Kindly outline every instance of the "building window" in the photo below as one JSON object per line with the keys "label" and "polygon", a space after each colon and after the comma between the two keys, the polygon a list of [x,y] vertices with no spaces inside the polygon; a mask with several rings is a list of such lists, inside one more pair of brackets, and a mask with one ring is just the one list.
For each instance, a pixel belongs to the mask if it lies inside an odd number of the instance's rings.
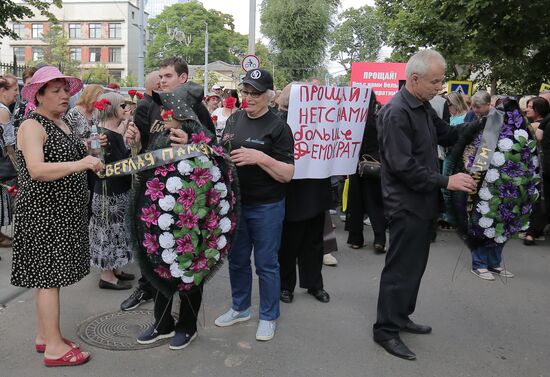
{"label": "building window", "polygon": [[82,51],[80,47],[72,47],[74,48],[70,48],[70,58],[75,61],[80,62],[82,61]]}
{"label": "building window", "polygon": [[43,49],[41,48],[32,47],[32,60],[34,61],[38,61],[42,60],[44,55],[43,53]]}
{"label": "building window", "polygon": [[24,63],[25,61],[25,48],[23,47],[14,47],[13,50],[15,56],[18,63]]}
{"label": "building window", "polygon": [[101,48],[95,48],[95,47],[89,49],[90,55],[89,59],[90,63],[100,62],[101,54]]}
{"label": "building window", "polygon": [[13,32],[21,39],[25,38],[24,37],[24,25],[20,23],[14,23],[13,26]]}
{"label": "building window", "polygon": [[109,23],[109,39],[121,39],[121,24],[119,23]]}
{"label": "building window", "polygon": [[121,63],[121,48],[109,48],[109,62],[112,63]]}
{"label": "building window", "polygon": [[101,37],[101,24],[99,23],[90,23],[89,26],[89,38],[92,39],[100,39]]}
{"label": "building window", "polygon": [[43,24],[32,24],[32,39],[41,39],[43,36]]}
{"label": "building window", "polygon": [[81,25],[76,23],[70,23],[69,26],[69,38],[72,39],[80,39],[81,37]]}
{"label": "building window", "polygon": [[110,81],[113,81],[120,82],[122,76],[122,72],[118,70],[112,70],[114,71],[109,71],[109,77]]}

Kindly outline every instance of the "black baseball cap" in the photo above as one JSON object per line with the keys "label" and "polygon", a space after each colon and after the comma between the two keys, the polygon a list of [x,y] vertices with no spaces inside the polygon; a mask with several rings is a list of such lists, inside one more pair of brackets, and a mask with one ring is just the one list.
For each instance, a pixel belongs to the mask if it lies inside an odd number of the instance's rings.
{"label": "black baseball cap", "polygon": [[271,75],[268,71],[261,69],[254,69],[247,72],[245,77],[242,79],[242,84],[248,84],[252,86],[257,90],[261,92],[264,92],[268,90],[273,90],[274,86],[273,83],[273,79]]}

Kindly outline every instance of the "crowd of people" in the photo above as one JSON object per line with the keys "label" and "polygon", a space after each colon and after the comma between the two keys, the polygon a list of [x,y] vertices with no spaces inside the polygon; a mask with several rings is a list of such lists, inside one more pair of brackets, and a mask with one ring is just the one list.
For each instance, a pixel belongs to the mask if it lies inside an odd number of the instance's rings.
{"label": "crowd of people", "polygon": [[[36,289],[37,323],[35,349],[44,353],[45,366],[80,365],[92,357],[76,343],[63,337],[60,330],[60,288],[79,282],[93,267],[100,270],[99,289],[130,290],[135,276],[122,269],[137,258],[142,272],[134,291],[119,307],[127,311],[154,299],[154,323],[135,339],[143,345],[170,338],[170,350],[185,349],[197,336],[197,321],[206,274],[194,274],[205,268],[215,272],[215,262],[228,250],[231,302],[227,311],[216,318],[215,325],[223,328],[252,319],[252,253],[259,284],[260,299],[256,340],[267,341],[275,337],[281,302],[292,304],[297,283],[319,302],[328,303],[331,299],[323,284],[322,267],[328,251],[324,239],[331,222],[329,210],[334,210],[333,183],[340,178],[294,179],[294,141],[287,119],[292,83],[277,93],[270,73],[262,69],[249,70],[237,90],[214,85],[211,93],[203,98],[203,88],[188,80],[188,66],[182,58],[175,57],[166,59],[145,77],[145,91],[138,101],[122,95],[114,88],[83,84],[80,79],[62,74],[57,68],[48,66],[26,70],[20,102],[16,76],[0,75],[1,177],[0,226],[14,224],[14,239],[0,232],[0,247],[13,247],[12,285]],[[550,93],[516,99],[479,91],[470,98],[459,93],[442,93],[446,62],[438,52],[426,49],[412,56],[406,66],[407,84],[383,107],[372,93],[360,151],[361,158],[379,163],[379,170],[365,172],[360,168],[348,177],[347,209],[344,215],[347,243],[352,250],[365,247],[364,224],[370,220],[373,252],[385,255],[373,333],[375,342],[395,356],[411,360],[417,357],[399,338],[400,331],[422,334],[431,333],[431,327],[411,321],[431,245],[439,229],[456,229],[472,252],[472,273],[483,280],[515,276],[502,263],[502,252],[507,240],[524,231],[524,245],[532,245],[543,232],[550,212],[542,197],[550,179],[550,136],[543,131],[550,120]],[[159,149],[182,146],[199,142],[227,158],[225,168],[207,155],[195,162],[171,163],[132,175],[102,176],[103,166]],[[152,225],[171,230],[175,220],[167,213],[160,216],[159,209],[179,213],[178,227],[192,229],[205,218],[203,230],[181,234],[176,243],[172,235],[149,233]],[[214,212],[195,215],[189,208],[200,200],[239,215],[228,221],[226,230]],[[176,269],[178,256],[197,250],[203,241],[209,245],[201,255],[185,266],[194,272],[187,275]],[[130,231],[140,195],[155,203],[139,209],[137,216],[145,225]],[[193,184],[171,180],[171,174],[189,175],[189,166],[195,166]],[[178,320],[171,316],[175,292],[180,299]],[[180,284],[169,289],[164,279],[181,278]],[[216,180],[232,182],[236,174],[235,191]],[[217,190],[200,191],[211,180]],[[96,142],[100,142],[101,154],[92,153]],[[180,194],[173,204],[168,193]],[[12,185],[17,182],[15,206]],[[162,271],[162,262],[173,267]]]}

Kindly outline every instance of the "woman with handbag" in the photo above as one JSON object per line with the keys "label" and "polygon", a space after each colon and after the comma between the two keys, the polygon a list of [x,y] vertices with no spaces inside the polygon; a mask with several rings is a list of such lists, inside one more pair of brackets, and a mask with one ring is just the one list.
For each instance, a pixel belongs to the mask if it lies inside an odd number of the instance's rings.
{"label": "woman with handbag", "polygon": [[373,246],[376,253],[384,253],[386,241],[386,222],[384,213],[379,166],[379,151],[376,126],[376,114],[377,106],[376,97],[373,91],[370,99],[368,115],[362,142],[360,155],[362,156],[359,163],[357,174],[350,175],[349,180],[348,203],[346,229],[348,233],[348,243],[352,249],[358,249],[364,247],[363,224],[364,214],[367,213],[372,225],[374,236]]}

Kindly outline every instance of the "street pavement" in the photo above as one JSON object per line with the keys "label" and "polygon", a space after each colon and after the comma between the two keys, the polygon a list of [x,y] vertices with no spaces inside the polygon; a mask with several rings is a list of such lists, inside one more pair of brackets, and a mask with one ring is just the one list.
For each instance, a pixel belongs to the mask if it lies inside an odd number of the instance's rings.
{"label": "street pavement", "polygon": [[[413,320],[434,327],[431,335],[402,334],[402,339],[417,355],[418,361],[405,361],[391,356],[372,341],[372,325],[375,320],[379,280],[384,261],[384,255],[375,255],[371,247],[373,231],[365,226],[367,246],[359,251],[347,247],[343,223],[334,215],[340,251],[334,254],[339,260],[338,267],[324,267],[323,272],[326,290],[331,294],[330,304],[319,303],[302,289],[297,288],[293,304],[281,304],[281,313],[275,338],[268,342],[255,341],[258,307],[258,290],[256,278],[254,283],[252,320],[227,328],[216,328],[213,320],[230,306],[230,291],[227,265],[222,268],[206,287],[199,319],[199,336],[188,348],[178,351],[170,351],[167,345],[139,351],[111,351],[92,347],[79,340],[85,350],[93,352],[93,359],[84,366],[65,368],[47,368],[42,365],[42,356],[34,352],[35,310],[32,291],[22,290],[9,286],[11,263],[9,249],[0,249],[0,334],[0,377],[69,376],[222,376],[357,377],[362,376],[515,377],[550,376],[550,294],[550,241],[539,242],[536,246],[524,247],[519,240],[509,241],[504,250],[504,260],[507,268],[516,274],[516,278],[489,282],[476,278],[470,271],[470,254],[453,232],[440,232],[437,241],[432,245],[430,259],[422,284]],[[131,291],[110,291],[98,289],[98,271],[94,270],[90,275],[74,286],[62,289],[62,332],[67,337],[77,340],[77,326],[88,318],[104,313],[117,311],[120,303]],[[129,270],[137,273],[136,265]],[[142,307],[151,308],[153,304],[149,303]]]}

